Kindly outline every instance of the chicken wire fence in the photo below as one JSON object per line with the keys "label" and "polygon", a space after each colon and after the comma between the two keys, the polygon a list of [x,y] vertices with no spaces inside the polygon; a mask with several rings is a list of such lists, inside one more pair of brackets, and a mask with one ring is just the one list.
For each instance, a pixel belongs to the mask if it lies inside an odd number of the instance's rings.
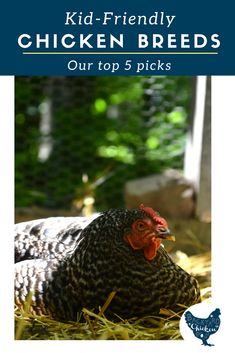
{"label": "chicken wire fence", "polygon": [[37,206],[54,209],[68,209],[75,208],[79,213],[84,206],[90,205],[97,210],[124,206],[124,184],[129,180],[160,172],[167,168],[181,169],[183,165],[184,147],[193,86],[193,77],[167,77],[16,77],[15,82],[15,199],[17,208]]}

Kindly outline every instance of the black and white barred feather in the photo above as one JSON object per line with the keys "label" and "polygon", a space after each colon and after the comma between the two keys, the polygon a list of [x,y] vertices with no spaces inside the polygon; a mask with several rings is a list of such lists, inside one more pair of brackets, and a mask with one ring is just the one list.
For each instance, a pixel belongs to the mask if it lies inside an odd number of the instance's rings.
{"label": "black and white barred feather", "polygon": [[200,290],[196,279],[175,264],[162,246],[158,250],[156,257],[150,262],[145,259],[141,250],[133,250],[123,239],[123,234],[130,229],[133,222],[146,216],[142,210],[134,210],[116,209],[105,212],[90,219],[78,217],[58,218],[52,218],[23,223],[16,225],[16,249],[15,282],[15,301],[19,307],[23,306],[28,294],[32,293],[32,300],[31,311],[40,314],[46,314],[58,319],[67,320],[76,320],[83,307],[98,310],[102,306],[111,292],[115,290],[116,294],[108,309],[107,314],[119,316],[123,318],[127,318],[159,313],[160,308],[174,308],[179,304],[189,306],[200,300]]}

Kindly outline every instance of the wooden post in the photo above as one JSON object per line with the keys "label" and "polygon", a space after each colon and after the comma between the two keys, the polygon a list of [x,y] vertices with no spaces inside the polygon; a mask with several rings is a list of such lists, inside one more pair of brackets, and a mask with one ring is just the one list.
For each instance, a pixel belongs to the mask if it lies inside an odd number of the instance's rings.
{"label": "wooden post", "polygon": [[211,77],[198,76],[196,84],[195,97],[195,105],[193,111],[193,119],[188,136],[186,147],[184,169],[184,173],[185,177],[194,183],[197,196],[196,216],[205,221],[209,221],[211,213]]}

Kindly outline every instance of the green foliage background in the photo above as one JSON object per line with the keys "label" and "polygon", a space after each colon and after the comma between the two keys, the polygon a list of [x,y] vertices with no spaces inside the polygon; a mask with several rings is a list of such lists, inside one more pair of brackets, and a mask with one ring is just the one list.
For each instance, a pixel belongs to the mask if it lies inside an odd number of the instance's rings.
{"label": "green foliage background", "polygon": [[[192,92],[192,77],[167,77],[57,77],[16,77],[15,94],[16,106],[15,137],[16,141],[15,164],[16,207],[30,207],[34,205],[50,208],[70,208],[73,201],[90,194],[95,198],[97,210],[123,206],[123,188],[127,180],[155,173],[159,173],[168,167],[182,169],[185,140]],[[51,152],[46,160],[39,160],[39,149],[43,138],[50,140]],[[44,132],[40,127],[42,116],[50,105],[51,122],[49,131]]]}

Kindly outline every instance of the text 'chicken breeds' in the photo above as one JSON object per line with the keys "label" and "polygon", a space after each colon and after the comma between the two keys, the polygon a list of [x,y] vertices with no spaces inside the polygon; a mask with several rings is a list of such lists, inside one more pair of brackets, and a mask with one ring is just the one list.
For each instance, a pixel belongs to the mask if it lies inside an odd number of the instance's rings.
{"label": "text 'chicken breeds'", "polygon": [[76,320],[84,308],[98,312],[111,293],[116,292],[104,315],[113,319],[139,317],[147,315],[157,315],[162,307],[177,310],[179,304],[187,307],[200,301],[200,290],[197,280],[175,264],[164,248],[161,243],[163,239],[174,240],[174,236],[170,232],[166,220],[151,208],[141,205],[138,209],[129,210],[125,209],[112,209],[89,218],[81,217],[55,217],[20,223],[15,226],[15,292],[15,302],[18,307],[22,308],[27,300],[31,296],[31,312],[40,315],[47,315],[59,320]]}

